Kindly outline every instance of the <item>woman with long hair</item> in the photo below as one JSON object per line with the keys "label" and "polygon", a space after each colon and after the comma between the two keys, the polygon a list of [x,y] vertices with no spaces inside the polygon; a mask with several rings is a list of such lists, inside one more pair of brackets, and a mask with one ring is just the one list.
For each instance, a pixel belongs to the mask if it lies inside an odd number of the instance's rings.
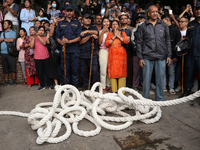
{"label": "woman with long hair", "polygon": [[108,62],[108,74],[110,79],[112,92],[114,93],[118,91],[118,89],[122,87],[126,87],[127,68],[127,54],[125,49],[121,43],[128,44],[130,40],[127,36],[125,32],[120,32],[119,29],[119,22],[118,20],[114,20],[111,25],[112,31],[107,36],[105,43],[106,46],[109,47]]}
{"label": "woman with long hair", "polygon": [[35,65],[34,56],[34,49],[30,48],[30,43],[33,39],[34,37],[33,35],[34,31],[34,27],[30,27],[29,31],[29,35],[31,36],[26,36],[24,39],[21,47],[25,50],[25,55],[24,53],[25,61],[25,66],[27,81],[27,87],[30,88],[31,86],[31,85],[35,84],[39,84],[39,81]]}
{"label": "woman with long hair", "polygon": [[41,8],[39,11],[39,16],[37,18],[39,21],[44,20],[50,21],[49,20],[47,17],[47,14],[44,8]]}
{"label": "woman with long hair", "polygon": [[50,20],[50,24],[53,23],[53,19],[55,18],[55,14],[56,14],[60,13],[59,6],[59,2],[56,0],[52,0],[51,3],[48,4],[47,9],[47,15],[48,13],[51,17]]}
{"label": "woman with long hair", "polygon": [[110,22],[108,18],[106,17],[104,17],[102,21],[103,23],[103,29],[99,31],[99,43],[100,47],[99,56],[100,74],[100,80],[103,87],[103,92],[105,93],[111,89],[110,86],[110,78],[109,80],[107,72],[108,64],[108,54],[109,48],[105,45],[105,41],[109,32],[110,32]]}
{"label": "woman with long hair", "polygon": [[18,60],[20,63],[22,70],[24,78],[24,82],[23,85],[26,85],[27,81],[26,73],[25,68],[25,59],[24,54],[25,56],[25,51],[22,45],[25,37],[27,36],[26,30],[23,28],[22,27],[19,31],[19,34],[20,36],[17,40],[16,46],[18,51],[19,51]]}
{"label": "woman with long hair", "polygon": [[27,34],[29,37],[29,28],[32,26],[34,26],[34,21],[38,20],[37,19],[35,13],[36,12],[32,9],[31,8],[31,0],[25,0],[25,8],[21,10],[20,17],[21,23],[22,21],[21,26],[22,28],[26,29]]}

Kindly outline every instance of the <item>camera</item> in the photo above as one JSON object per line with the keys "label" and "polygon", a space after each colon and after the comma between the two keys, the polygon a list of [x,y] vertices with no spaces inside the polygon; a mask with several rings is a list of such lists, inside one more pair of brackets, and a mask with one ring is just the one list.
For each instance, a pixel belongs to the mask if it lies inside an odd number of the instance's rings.
{"label": "camera", "polygon": [[171,8],[168,6],[164,6],[164,10],[165,9],[169,10]]}
{"label": "camera", "polygon": [[188,9],[190,7],[192,6],[189,4],[187,4]]}

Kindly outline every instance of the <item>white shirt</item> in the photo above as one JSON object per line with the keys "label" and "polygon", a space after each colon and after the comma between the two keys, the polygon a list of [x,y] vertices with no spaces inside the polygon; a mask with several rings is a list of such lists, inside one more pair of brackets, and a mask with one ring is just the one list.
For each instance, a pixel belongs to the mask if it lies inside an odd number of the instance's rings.
{"label": "white shirt", "polygon": [[186,36],[187,29],[184,31],[180,31],[181,33],[182,39],[185,35]]}

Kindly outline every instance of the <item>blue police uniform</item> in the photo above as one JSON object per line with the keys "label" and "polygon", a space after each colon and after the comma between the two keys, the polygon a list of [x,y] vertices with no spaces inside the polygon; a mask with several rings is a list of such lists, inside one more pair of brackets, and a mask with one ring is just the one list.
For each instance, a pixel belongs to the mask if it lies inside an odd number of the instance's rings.
{"label": "blue police uniform", "polygon": [[194,78],[196,70],[197,68],[199,73],[200,73],[200,23],[196,20],[194,20],[188,24],[188,27],[186,35],[190,40],[191,38],[191,46],[190,50],[189,50],[187,55],[185,55],[185,70],[188,72],[185,72],[186,86],[187,89],[191,89],[193,86]]}
{"label": "blue police uniform", "polygon": [[[80,50],[80,67],[81,75],[83,83],[83,84],[86,88],[88,86],[89,78],[90,65],[91,57],[92,39],[91,37],[86,43],[82,44],[79,46]],[[92,74],[92,83],[99,82],[99,72],[98,67],[97,52],[95,39],[94,38],[93,52],[92,69],[91,76]],[[82,29],[82,31],[91,30],[96,30],[98,33],[98,30],[96,26],[92,25],[87,29],[87,28],[83,26]],[[86,33],[83,38],[84,38],[90,35],[90,34]]]}
{"label": "blue police uniform", "polygon": [[[67,78],[67,82],[68,84],[72,84],[76,86],[79,84],[79,76],[78,72],[79,66],[79,44],[78,42],[76,43],[66,44],[65,48],[66,50],[66,66]],[[56,29],[56,39],[58,39],[62,40],[63,38],[63,36],[69,40],[72,40],[78,37],[80,37],[80,34],[82,31],[81,25],[79,21],[74,19],[71,19],[71,20],[69,23],[66,19],[58,23],[58,25]],[[62,51],[61,56],[61,64],[62,74],[62,79],[61,83],[64,84],[64,54]]]}

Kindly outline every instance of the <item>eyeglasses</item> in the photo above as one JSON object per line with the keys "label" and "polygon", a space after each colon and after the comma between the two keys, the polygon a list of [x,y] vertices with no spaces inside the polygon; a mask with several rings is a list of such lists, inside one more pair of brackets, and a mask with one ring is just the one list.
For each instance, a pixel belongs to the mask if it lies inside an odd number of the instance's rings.
{"label": "eyeglasses", "polygon": [[188,21],[179,21],[179,23],[183,23]]}
{"label": "eyeglasses", "polygon": [[123,19],[128,19],[126,17],[124,18],[120,18]]}

